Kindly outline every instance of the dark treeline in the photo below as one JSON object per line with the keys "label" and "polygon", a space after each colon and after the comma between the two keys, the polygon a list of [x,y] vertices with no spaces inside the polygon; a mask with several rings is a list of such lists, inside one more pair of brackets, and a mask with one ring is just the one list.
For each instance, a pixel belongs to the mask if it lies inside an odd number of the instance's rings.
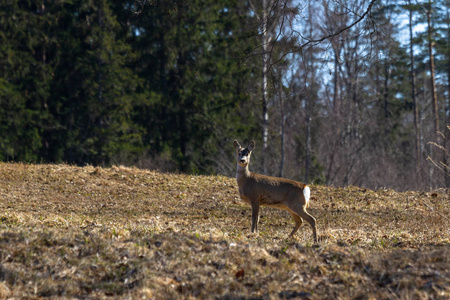
{"label": "dark treeline", "polygon": [[246,86],[252,75],[246,65],[238,65],[243,52],[255,46],[249,41],[244,8],[239,7],[241,1],[159,1],[141,6],[135,1],[3,1],[1,7],[1,65],[0,94],[1,100],[0,159],[8,161],[59,162],[102,165],[139,163],[148,167],[178,169],[184,172],[215,172],[213,161],[230,135],[250,136],[257,126],[253,124],[239,124],[248,98]]}
{"label": "dark treeline", "polygon": [[162,1],[76,1],[0,1],[0,160],[46,163],[59,162],[108,166],[115,164],[135,165],[144,168],[205,174],[218,173],[231,176],[235,169],[232,141],[236,137],[244,144],[255,138],[257,145],[252,162],[253,170],[310,182],[334,185],[358,185],[374,188],[421,189],[448,185],[448,176],[429,162],[428,156],[438,163],[449,164],[443,151],[428,142],[435,142],[448,148],[450,80],[450,7],[447,1],[290,1],[272,0],[256,1],[222,0]]}

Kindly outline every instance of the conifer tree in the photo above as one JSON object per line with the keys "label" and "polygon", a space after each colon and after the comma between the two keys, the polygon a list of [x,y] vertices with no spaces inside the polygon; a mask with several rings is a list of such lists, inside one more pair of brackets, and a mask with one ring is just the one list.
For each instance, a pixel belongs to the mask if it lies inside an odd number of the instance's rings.
{"label": "conifer tree", "polygon": [[59,110],[60,121],[63,129],[65,154],[64,160],[69,162],[108,165],[112,163],[129,163],[142,150],[141,131],[132,121],[135,104],[140,100],[140,95],[135,92],[139,82],[137,77],[128,66],[134,57],[131,47],[125,41],[123,37],[119,35],[120,25],[109,4],[106,0],[100,1],[78,1],[69,6],[67,27],[65,31],[70,34],[62,37],[64,43],[71,46],[63,49],[66,53],[61,53],[61,60],[55,89],[58,93],[61,103]]}

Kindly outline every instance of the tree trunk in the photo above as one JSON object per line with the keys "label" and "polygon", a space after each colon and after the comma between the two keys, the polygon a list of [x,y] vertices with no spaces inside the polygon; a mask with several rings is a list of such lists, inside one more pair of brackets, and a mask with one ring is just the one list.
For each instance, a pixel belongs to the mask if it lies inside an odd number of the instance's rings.
{"label": "tree trunk", "polygon": [[388,63],[385,63],[385,71],[384,86],[383,101],[384,121],[384,136],[388,136],[389,132],[391,129],[389,125],[389,82],[391,73],[391,69]]}
{"label": "tree trunk", "polygon": [[[450,126],[450,55],[447,53],[447,73],[448,79],[447,85],[448,93],[446,105],[445,110],[445,116],[446,116],[444,132],[444,143],[443,145],[445,149],[448,149],[450,140],[450,127],[447,128],[447,126]],[[448,5],[446,11],[447,15],[446,19],[447,25],[447,48],[450,49],[450,13]],[[445,181],[446,188],[450,188],[450,173],[448,167],[444,167],[445,171]],[[448,155],[444,152],[444,162],[443,160],[445,166],[449,166],[450,163]]]}
{"label": "tree trunk", "polygon": [[[104,63],[101,56],[104,47],[103,42],[103,36],[99,34],[98,37],[98,42],[99,46],[97,50],[98,51],[97,56],[97,85],[98,83],[97,95],[98,105],[104,107],[105,105],[103,99],[104,82],[103,81],[103,67]],[[100,146],[98,150],[98,159],[97,163],[99,163],[104,167],[106,163],[103,151],[104,147]],[[102,29],[103,23],[103,18],[102,5],[101,3],[97,13],[98,23],[98,27]],[[96,125],[100,128],[106,127],[104,116],[103,117],[101,113],[97,118]],[[101,145],[106,144],[104,135],[99,137]]]}
{"label": "tree trunk", "polygon": [[436,133],[439,129],[439,124],[438,107],[436,87],[435,80],[435,70],[433,50],[434,43],[432,37],[432,29],[433,31],[431,20],[431,15],[432,11],[431,0],[429,0],[428,5],[427,15],[428,31],[428,43],[429,53],[430,59],[429,64],[431,76],[431,85],[432,101],[434,120],[434,132]]}
{"label": "tree trunk", "polygon": [[[421,161],[422,161],[420,152],[420,134],[419,113],[418,100],[416,96],[415,76],[415,61],[413,49],[413,40],[412,17],[412,10],[413,9],[409,8],[409,20],[410,50],[410,65],[411,91],[411,95],[413,102],[414,117],[415,137],[415,169],[416,183],[420,184],[421,180]],[[411,5],[411,1],[409,1],[409,5]]]}
{"label": "tree trunk", "polygon": [[[310,80],[309,86],[311,90],[307,92],[305,100],[306,122],[306,129],[305,152],[305,182],[307,183],[309,179],[309,175],[311,162],[311,103],[314,91],[313,90],[314,83],[315,79],[315,73],[314,75],[315,70],[313,64],[314,56],[312,52],[311,54],[306,56],[308,61],[307,62],[308,67],[307,72],[310,76],[305,77]],[[312,17],[309,20],[309,38],[312,39],[313,37],[313,30]],[[311,1],[308,1],[308,12],[311,17],[313,13],[312,10]]]}
{"label": "tree trunk", "polygon": [[268,89],[267,91],[268,83],[268,75],[267,77],[268,69],[268,54],[267,49],[269,40],[267,32],[267,1],[263,0],[262,9],[262,42],[263,52],[262,81],[262,118],[263,116],[262,125],[262,137],[263,143],[262,150],[263,156],[262,154],[263,170],[264,174],[267,174],[267,160],[268,134],[269,119],[267,105],[268,107]]}
{"label": "tree trunk", "polygon": [[338,96],[339,86],[338,72],[339,66],[338,68],[339,60],[337,50],[334,50],[334,67],[333,86],[333,108],[334,112],[338,117],[340,113],[340,105]]}
{"label": "tree trunk", "polygon": [[[435,80],[435,69],[433,49],[434,44],[433,41],[432,30],[433,30],[431,18],[432,11],[432,7],[431,0],[429,0],[428,4],[428,8],[426,13],[427,17],[428,33],[428,44],[429,54],[430,60],[429,60],[431,87],[432,105],[434,118],[433,129],[434,127],[434,132],[437,137],[438,143],[440,142],[440,136],[436,134],[439,130],[439,121],[438,108],[436,87]],[[434,147],[430,147],[430,156],[434,161],[439,161],[438,155],[434,149]],[[434,170],[432,167],[430,170],[430,178],[432,187],[437,186],[433,183],[435,182],[434,174]]]}
{"label": "tree trunk", "polygon": [[305,149],[306,153],[305,162],[305,181],[307,184],[309,177],[309,173],[311,161],[311,145],[310,139],[311,141],[310,135],[311,131],[311,127],[310,123],[311,123],[310,107],[309,100],[309,96],[306,100],[306,115],[307,113],[306,120],[306,138]]}
{"label": "tree trunk", "polygon": [[284,144],[285,142],[285,122],[284,105],[282,95],[283,97],[282,89],[283,87],[281,77],[280,75],[279,90],[279,96],[280,116],[280,137],[281,135],[280,142],[280,153],[281,151],[280,160],[279,173],[279,177],[283,177],[283,173],[285,158]]}

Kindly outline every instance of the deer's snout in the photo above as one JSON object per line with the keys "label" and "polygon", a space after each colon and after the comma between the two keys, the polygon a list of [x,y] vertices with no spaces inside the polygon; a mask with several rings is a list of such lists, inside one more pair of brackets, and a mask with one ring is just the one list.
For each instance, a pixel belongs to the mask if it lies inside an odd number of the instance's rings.
{"label": "deer's snout", "polygon": [[248,162],[248,156],[242,156],[240,157],[239,157],[238,161],[240,165],[246,165]]}

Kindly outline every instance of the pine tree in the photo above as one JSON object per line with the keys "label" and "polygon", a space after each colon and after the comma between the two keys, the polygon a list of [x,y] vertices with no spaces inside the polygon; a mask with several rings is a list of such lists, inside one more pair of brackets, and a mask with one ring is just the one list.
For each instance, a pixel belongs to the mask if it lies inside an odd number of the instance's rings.
{"label": "pine tree", "polygon": [[135,58],[131,48],[120,34],[120,25],[109,4],[106,0],[101,1],[79,1],[67,5],[68,13],[61,42],[65,44],[68,48],[62,48],[61,59],[57,73],[58,78],[54,90],[59,98],[57,114],[62,125],[62,133],[65,152],[64,157],[65,161],[81,164],[88,163],[107,165],[114,163],[131,163],[143,150],[140,128],[133,123],[134,108],[141,96],[135,92],[140,81],[127,65]]}
{"label": "pine tree", "polygon": [[0,154],[0,160],[40,161],[42,149],[49,147],[44,132],[46,128],[53,126],[53,121],[48,109],[50,84],[52,77],[52,71],[54,67],[53,54],[55,43],[50,33],[55,20],[47,12],[44,4],[38,4],[26,1],[12,1],[0,3]]}
{"label": "pine tree", "polygon": [[148,89],[149,97],[142,105],[139,124],[146,128],[145,143],[149,144],[151,154],[156,156],[165,153],[175,161],[178,169],[184,172],[210,172],[214,170],[217,155],[226,144],[225,137],[231,132],[246,131],[257,126],[253,123],[243,125],[239,112],[247,98],[245,94],[245,84],[248,71],[244,65],[238,65],[239,61],[233,49],[241,49],[245,41],[242,37],[237,1],[192,1],[188,2],[170,1],[156,1],[151,5],[143,8],[134,24],[134,48],[142,54],[136,65],[140,77],[146,81],[145,85]]}

